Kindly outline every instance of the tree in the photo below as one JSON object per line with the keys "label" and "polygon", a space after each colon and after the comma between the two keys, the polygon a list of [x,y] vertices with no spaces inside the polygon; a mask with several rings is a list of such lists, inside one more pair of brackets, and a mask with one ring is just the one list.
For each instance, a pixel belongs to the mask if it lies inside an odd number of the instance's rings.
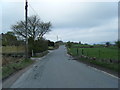
{"label": "tree", "polygon": [[120,47],[120,41],[119,40],[115,42],[116,45],[119,49]]}
{"label": "tree", "polygon": [[[34,40],[29,38],[28,41],[29,47],[28,45],[29,51],[29,55],[32,56],[32,50],[34,55],[36,54],[34,53],[40,53],[44,51],[48,50],[48,41],[43,38],[41,38],[37,40],[33,41]],[[33,42],[35,43],[32,43]]]}
{"label": "tree", "polygon": [[72,42],[68,41],[67,44],[68,48],[71,48],[72,46]]}
{"label": "tree", "polygon": [[[47,32],[51,31],[51,26],[52,26],[50,22],[46,22],[46,23],[40,21],[40,19],[36,16],[30,16],[32,17],[28,17],[28,22],[27,27],[28,33],[27,31],[28,35],[28,38],[30,38],[30,37],[34,39],[32,40],[35,40],[39,38],[42,38]],[[24,38],[26,38],[26,34],[25,21],[21,21],[17,22],[17,24],[12,26],[13,27],[11,27],[14,32],[18,35]]]}
{"label": "tree", "polygon": [[[35,15],[35,16],[28,17],[27,28],[28,44],[29,52],[30,54],[33,50],[34,54],[40,52],[45,51],[43,50],[47,50],[48,46],[48,44],[46,40],[42,38],[44,37],[43,36],[47,33],[51,31],[52,24],[49,22],[45,22],[41,21],[39,17]],[[26,39],[26,30],[25,25],[26,25],[25,21],[20,21],[15,25],[14,25],[11,27],[15,34],[21,38],[22,37],[24,39]]]}
{"label": "tree", "polygon": [[110,46],[110,42],[106,42],[106,45],[107,47]]}
{"label": "tree", "polygon": [[11,46],[12,45],[16,45],[17,43],[17,38],[13,32],[8,32],[4,34],[2,32],[1,36],[2,34],[2,46],[6,46],[7,45]]}
{"label": "tree", "polygon": [[45,22],[41,22],[39,25],[40,30],[39,31],[39,38],[43,37],[46,33],[51,31],[51,29],[50,29],[52,25],[51,24],[50,22],[44,23]]}
{"label": "tree", "polygon": [[48,40],[48,46],[53,46],[54,48],[55,44],[53,41],[52,41]]}
{"label": "tree", "polygon": [[80,40],[79,43],[80,44],[82,44]]}

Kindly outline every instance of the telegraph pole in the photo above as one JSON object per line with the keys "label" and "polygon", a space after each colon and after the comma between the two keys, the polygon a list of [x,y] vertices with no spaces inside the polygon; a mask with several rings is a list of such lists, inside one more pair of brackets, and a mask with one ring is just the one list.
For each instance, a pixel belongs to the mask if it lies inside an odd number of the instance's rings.
{"label": "telegraph pole", "polygon": [[57,42],[58,40],[58,34],[57,36]]}
{"label": "telegraph pole", "polygon": [[25,44],[26,42],[25,49],[25,54],[26,54],[25,58],[28,59],[28,36],[27,23],[27,18],[28,8],[28,4],[27,0],[25,0],[25,23],[26,35],[26,39]]}

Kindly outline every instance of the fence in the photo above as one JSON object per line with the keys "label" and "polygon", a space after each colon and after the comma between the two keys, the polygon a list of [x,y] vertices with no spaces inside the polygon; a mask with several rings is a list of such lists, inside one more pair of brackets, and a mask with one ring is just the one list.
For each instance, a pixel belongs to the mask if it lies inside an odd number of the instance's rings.
{"label": "fence", "polygon": [[118,59],[118,55],[119,57],[117,50],[115,51],[114,49],[110,49],[102,48],[103,49],[97,48],[77,48],[79,47],[75,48],[75,46],[73,52],[74,52],[76,56],[87,58],[91,60],[96,60],[104,62],[117,63],[119,63],[120,61]]}

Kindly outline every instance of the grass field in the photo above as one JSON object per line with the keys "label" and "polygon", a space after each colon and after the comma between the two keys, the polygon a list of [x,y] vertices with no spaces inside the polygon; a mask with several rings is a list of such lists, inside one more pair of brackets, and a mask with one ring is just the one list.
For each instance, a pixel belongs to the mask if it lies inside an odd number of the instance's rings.
{"label": "grass field", "polygon": [[25,47],[23,46],[2,46],[0,49],[2,49],[2,53],[21,53],[25,52]]}
{"label": "grass field", "polygon": [[70,48],[70,52],[74,54],[72,55],[82,55],[82,54],[86,56],[99,58],[100,59],[109,59],[118,60],[118,54],[120,55],[120,53],[118,53],[118,50],[119,49],[109,48],[110,47],[106,48],[100,47],[101,48],[95,47],[97,48],[78,48],[78,52],[77,53],[77,48]]}
{"label": "grass field", "polygon": [[[79,60],[91,63],[97,65],[110,69],[117,72],[120,70],[118,67],[120,66],[120,64],[116,63],[111,63],[106,60],[110,60],[110,59],[114,61],[119,60],[118,56],[120,56],[120,53],[117,52],[119,51],[117,47],[113,46],[109,47],[97,46],[92,47],[94,48],[90,48],[89,49],[90,45],[84,45],[84,47],[85,48],[81,48],[79,47],[83,47],[83,46],[76,45],[72,45],[72,47],[70,48],[68,48],[68,53],[72,55],[73,56],[78,57]],[[83,56],[81,55],[87,56],[91,58],[95,57],[97,59],[95,60],[91,60],[88,58],[80,57],[78,56]],[[100,60],[104,59],[105,60],[104,62]]]}

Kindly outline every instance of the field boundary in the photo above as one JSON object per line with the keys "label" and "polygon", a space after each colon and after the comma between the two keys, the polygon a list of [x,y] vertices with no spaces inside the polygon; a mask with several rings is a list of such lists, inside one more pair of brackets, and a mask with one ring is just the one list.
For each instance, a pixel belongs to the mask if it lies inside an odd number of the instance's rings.
{"label": "field boundary", "polygon": [[82,58],[72,55],[72,53],[68,52],[67,53],[75,59],[73,60],[77,60],[77,61],[85,64],[93,68],[96,68],[97,69],[105,72],[115,76],[119,78],[118,72],[108,69],[110,68],[103,67],[99,65],[97,65],[93,63],[86,61],[88,60],[82,60],[86,58]]}

